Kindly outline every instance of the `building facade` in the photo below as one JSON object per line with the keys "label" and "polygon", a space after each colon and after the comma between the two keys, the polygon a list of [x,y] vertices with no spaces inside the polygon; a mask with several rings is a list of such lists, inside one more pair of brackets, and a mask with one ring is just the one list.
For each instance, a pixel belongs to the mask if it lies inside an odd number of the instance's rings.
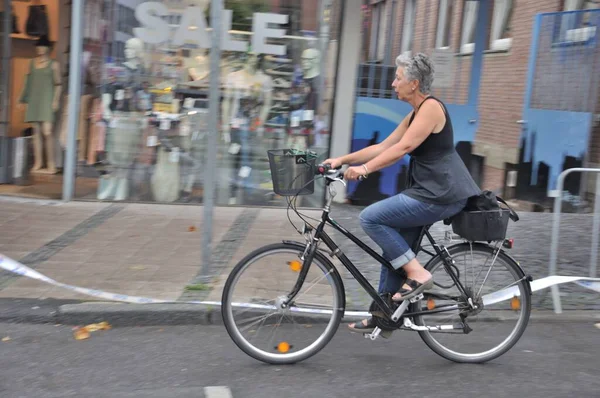
{"label": "building facade", "polygon": [[[210,20],[210,0],[86,0],[83,7],[81,72],[82,76],[74,153],[76,160],[73,199],[170,203],[203,203],[204,182],[207,172],[216,178],[216,205],[256,205],[283,206],[286,200],[274,192],[267,150],[289,148],[327,157],[337,55],[336,46],[340,2],[312,0],[301,2],[274,0],[225,1],[221,22],[222,27],[221,60],[217,71],[210,64],[211,33]],[[69,45],[71,37],[71,3],[42,2],[39,8],[49,32],[35,31],[29,28],[33,8],[20,2],[4,0],[3,8],[17,13],[17,21],[29,29],[23,34],[6,28],[3,32],[12,46],[4,46],[3,52],[13,68],[5,69],[4,82],[16,78],[6,105],[17,112],[6,117],[2,139],[0,193],[59,199],[65,190],[68,152],[69,74]],[[32,75],[28,67],[36,60],[37,42],[45,32],[51,39],[49,62],[60,66],[62,81],[50,83],[63,89],[58,95],[60,106],[46,124],[36,122],[25,116],[27,104],[20,106],[17,93],[23,90]],[[216,164],[207,164],[210,102],[216,102],[219,113]],[[220,75],[217,93],[210,91],[210,76]],[[302,198],[304,206],[319,205],[323,195],[316,199]],[[26,54],[17,53],[15,43],[29,48]],[[11,15],[4,12],[3,21],[10,21]]]}
{"label": "building facade", "polygon": [[[424,0],[371,0],[364,10],[362,61],[357,86],[358,103],[379,101],[382,107],[394,107],[381,101],[391,96],[388,88],[393,68],[386,68],[398,54],[423,52],[442,56],[445,50],[451,54],[451,64],[439,67],[447,79],[432,92],[455,108],[462,108],[468,103],[469,93],[477,79],[479,88],[476,116],[470,121],[477,126],[474,132],[462,122],[464,118],[459,109],[452,115],[457,139],[457,148],[482,188],[494,190],[508,198],[521,199],[549,206],[558,174],[568,167],[600,167],[599,86],[600,65],[596,35],[600,14],[600,2],[580,0],[495,0],[490,2],[485,19],[483,56],[478,67],[473,53],[477,36],[476,25],[480,1]],[[350,187],[351,202],[365,204],[392,194],[402,188],[403,178],[401,168],[383,176],[381,186]],[[370,119],[361,124],[361,119],[353,134],[354,149],[385,139],[390,131],[361,131],[365,125],[374,126]],[[594,190],[593,180],[589,185],[574,174],[567,182],[569,192],[574,195]],[[545,114],[535,114],[531,109],[544,110]],[[542,125],[539,118],[553,121]],[[561,33],[550,40],[552,32]],[[403,115],[407,110],[398,111],[398,117]]]}
{"label": "building facade", "polygon": [[[394,58],[399,54],[429,53],[436,61],[436,81],[433,94],[449,104],[458,151],[480,185],[508,197],[546,203],[553,194],[553,185],[560,170],[581,165],[600,167],[598,52],[597,38],[598,16],[598,0],[330,0],[228,0],[223,3],[221,57],[217,72],[210,63],[210,0],[87,0],[83,3],[81,85],[74,148],[68,145],[70,42],[73,36],[71,2],[38,1],[43,8],[39,21],[33,4],[3,0],[2,59],[3,92],[0,119],[0,194],[57,199],[203,204],[207,172],[214,181],[216,205],[287,206],[285,198],[274,193],[267,150],[287,148],[314,152],[321,158],[340,155],[383,140],[410,109],[393,97]],[[39,122],[26,122],[27,103],[19,107],[19,98],[25,86],[41,33],[50,36],[50,58],[60,66],[62,94],[49,129]],[[352,183],[339,199],[363,206],[402,190],[407,164],[403,161],[360,183]],[[210,146],[210,103],[219,109],[217,145]],[[316,195],[300,198],[304,206],[320,206],[322,197],[318,183]],[[569,183],[568,191],[575,195],[588,188],[574,177]],[[219,73],[218,93],[210,93],[210,76]],[[74,155],[75,167],[69,170],[64,159]],[[207,153],[215,152],[215,164],[207,164]],[[65,184],[72,184],[72,195],[65,194]]]}

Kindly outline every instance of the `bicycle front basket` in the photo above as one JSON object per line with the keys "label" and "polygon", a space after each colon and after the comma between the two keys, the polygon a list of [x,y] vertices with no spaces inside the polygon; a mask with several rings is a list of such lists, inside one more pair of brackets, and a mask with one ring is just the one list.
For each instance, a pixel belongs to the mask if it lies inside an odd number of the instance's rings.
{"label": "bicycle front basket", "polygon": [[316,153],[301,151],[290,149],[278,149],[276,150],[268,150],[268,154],[273,185],[273,189],[276,194],[283,196],[310,195],[314,193],[314,185]]}

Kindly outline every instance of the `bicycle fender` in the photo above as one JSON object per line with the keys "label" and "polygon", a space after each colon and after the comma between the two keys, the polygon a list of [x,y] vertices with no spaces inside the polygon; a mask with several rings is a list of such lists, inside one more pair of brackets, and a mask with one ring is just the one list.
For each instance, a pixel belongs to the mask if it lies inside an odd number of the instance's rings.
{"label": "bicycle fender", "polygon": [[[514,263],[521,274],[521,277],[525,279],[527,288],[529,292],[529,296],[533,294],[530,284],[533,280],[533,277],[525,272],[523,268],[518,261],[515,260],[511,255],[501,248],[499,248],[500,254],[504,256]],[[471,245],[476,246],[492,247],[486,244],[477,242],[475,243],[471,243]],[[446,248],[449,249],[452,247],[459,246],[469,246],[469,243],[459,243]],[[429,260],[426,266],[435,259],[436,256]]]}

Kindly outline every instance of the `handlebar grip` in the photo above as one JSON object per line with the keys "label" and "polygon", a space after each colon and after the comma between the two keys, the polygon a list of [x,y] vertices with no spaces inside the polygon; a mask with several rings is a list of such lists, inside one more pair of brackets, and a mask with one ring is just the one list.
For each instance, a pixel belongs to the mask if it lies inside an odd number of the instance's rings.
{"label": "handlebar grip", "polygon": [[327,163],[328,164],[320,164],[318,165],[316,170],[317,172],[317,174],[323,174],[330,170],[331,169],[331,165]]}
{"label": "handlebar grip", "polygon": [[[324,175],[325,174],[329,171],[334,169],[334,168],[331,167],[331,164],[327,163],[320,163],[322,164],[318,164],[316,168],[316,174],[320,175]],[[339,170],[341,169],[341,165],[340,167],[336,168],[335,167],[335,170]]]}

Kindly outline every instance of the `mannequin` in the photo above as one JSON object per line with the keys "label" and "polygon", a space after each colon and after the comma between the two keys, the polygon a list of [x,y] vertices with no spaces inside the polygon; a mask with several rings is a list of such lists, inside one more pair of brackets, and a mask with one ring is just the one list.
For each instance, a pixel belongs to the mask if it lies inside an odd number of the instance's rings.
{"label": "mannequin", "polygon": [[121,201],[127,199],[129,192],[128,174],[132,164],[139,151],[143,129],[144,116],[139,107],[140,102],[136,96],[142,85],[143,67],[142,63],[143,43],[140,39],[132,38],[126,42],[124,53],[126,60],[122,65],[126,76],[118,79],[114,82],[108,84],[106,92],[102,96],[102,110],[104,119],[109,121],[107,135],[108,146],[107,153],[107,159],[112,168],[112,172],[99,184],[97,197],[101,201],[112,197],[116,201]]}
{"label": "mannequin", "polygon": [[198,55],[192,58],[186,63],[185,67],[187,68],[190,79],[194,82],[187,84],[191,86],[195,83],[206,83],[205,79],[209,76],[210,70],[209,60],[206,53],[206,49],[201,49]]}
{"label": "mannequin", "polygon": [[304,50],[301,57],[302,59],[303,81],[305,88],[305,92],[306,96],[304,105],[304,109],[308,109],[316,112],[317,106],[317,93],[318,89],[317,85],[320,72],[320,54],[319,50],[313,48],[309,48]]}
{"label": "mannequin", "polygon": [[[53,125],[62,90],[61,74],[58,62],[50,58],[51,43],[46,35],[42,35],[35,44],[37,56],[31,62],[30,68],[22,94],[19,100],[20,107],[27,106],[24,122],[33,124],[34,164],[31,171],[52,174],[56,174],[55,144],[56,138],[53,131]],[[46,169],[42,169],[43,151],[44,145],[46,150]]]}
{"label": "mannequin", "polygon": [[318,81],[320,73],[320,51],[311,47],[303,51],[301,57],[302,77],[298,85],[294,90],[296,99],[291,105],[291,126],[289,138],[286,146],[304,150],[310,147],[311,137],[315,123],[315,119],[318,109],[317,99],[318,89]]}
{"label": "mannequin", "polygon": [[[233,157],[233,175],[230,194],[230,204],[236,204],[237,185],[244,185],[250,175],[251,169],[250,164],[251,140],[257,136],[262,136],[264,125],[270,110],[272,101],[272,82],[271,77],[265,74],[260,70],[262,57],[255,53],[248,51],[246,62],[243,69],[228,74],[226,78],[224,97],[222,103],[222,129],[223,139],[226,143],[230,143],[229,152]],[[257,133],[250,136],[251,131]]]}

